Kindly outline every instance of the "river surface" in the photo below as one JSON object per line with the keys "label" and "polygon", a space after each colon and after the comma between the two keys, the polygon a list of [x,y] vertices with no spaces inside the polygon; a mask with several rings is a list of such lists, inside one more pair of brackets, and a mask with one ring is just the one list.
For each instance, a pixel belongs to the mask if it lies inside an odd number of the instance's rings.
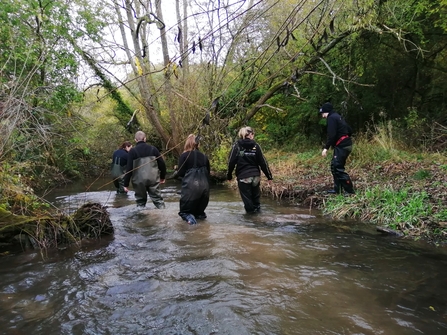
{"label": "river surface", "polygon": [[177,215],[180,183],[172,181],[162,186],[167,208],[159,211],[150,203],[145,210],[136,210],[132,190],[128,196],[116,196],[108,180],[99,180],[86,190],[85,185],[75,185],[52,192],[48,198],[54,205],[68,212],[89,201],[99,202],[107,206],[115,229],[115,236],[56,251],[50,251],[43,257],[39,252],[31,251],[0,257],[0,334],[186,334],[328,334],[374,334],[395,335],[416,334],[447,335],[447,249],[383,236],[371,226],[353,222],[333,222],[319,212],[262,198],[263,210],[261,214],[246,216],[238,192],[225,186],[213,186],[207,212],[208,218],[193,226],[188,225]]}

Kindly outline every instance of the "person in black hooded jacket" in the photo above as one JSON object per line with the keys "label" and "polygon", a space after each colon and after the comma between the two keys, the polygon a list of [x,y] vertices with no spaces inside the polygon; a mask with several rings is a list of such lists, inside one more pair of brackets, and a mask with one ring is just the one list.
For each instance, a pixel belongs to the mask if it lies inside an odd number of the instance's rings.
{"label": "person in black hooded jacket", "polygon": [[242,127],[238,134],[240,139],[234,144],[229,154],[227,180],[232,180],[232,173],[236,166],[236,175],[238,183],[238,188],[247,213],[255,213],[260,211],[260,198],[261,194],[260,187],[260,183],[261,169],[270,183],[273,178],[271,171],[259,145],[254,140],[254,130],[250,127]]}
{"label": "person in black hooded jacket", "polygon": [[350,135],[352,131],[350,127],[345,121],[333,108],[332,104],[326,101],[322,106],[319,112],[322,117],[327,119],[327,141],[322,152],[322,156],[326,157],[328,149],[333,146],[334,150],[330,167],[334,182],[334,189],[327,192],[337,194],[341,193],[343,189],[349,194],[354,194],[355,192],[350,176],[345,170],[345,164],[348,157],[352,150],[352,139]]}

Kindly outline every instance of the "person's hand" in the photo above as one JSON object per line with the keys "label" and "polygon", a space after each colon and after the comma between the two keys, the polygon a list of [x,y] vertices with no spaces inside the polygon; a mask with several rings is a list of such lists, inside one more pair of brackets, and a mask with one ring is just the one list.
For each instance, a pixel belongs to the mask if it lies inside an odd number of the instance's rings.
{"label": "person's hand", "polygon": [[323,149],[322,154],[323,157],[326,157],[327,155],[327,149]]}
{"label": "person's hand", "polygon": [[272,180],[267,180],[267,182],[270,186],[272,182]]}
{"label": "person's hand", "polygon": [[227,179],[228,181],[232,180],[232,174],[227,174]]}
{"label": "person's hand", "polygon": [[164,184],[166,180],[164,179],[160,179],[160,184]]}
{"label": "person's hand", "polygon": [[127,187],[123,187],[123,188],[126,193],[129,192],[128,188]]}

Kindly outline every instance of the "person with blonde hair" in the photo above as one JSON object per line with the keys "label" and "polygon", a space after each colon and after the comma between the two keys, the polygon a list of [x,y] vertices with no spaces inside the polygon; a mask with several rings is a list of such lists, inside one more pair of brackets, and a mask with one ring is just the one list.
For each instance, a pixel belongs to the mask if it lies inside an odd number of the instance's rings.
{"label": "person with blonde hair", "polygon": [[227,180],[232,180],[232,174],[235,167],[239,191],[244,204],[244,207],[247,213],[255,213],[260,211],[260,198],[261,194],[260,187],[260,183],[261,169],[269,182],[274,179],[260,146],[254,140],[254,130],[250,127],[242,127],[238,132],[239,140],[233,146],[230,152],[228,162]]}
{"label": "person with blonde hair", "polygon": [[141,208],[146,206],[148,194],[156,208],[161,209],[166,207],[159,188],[165,181],[166,173],[166,164],[158,149],[155,147],[146,143],[146,134],[142,131],[136,131],[135,138],[136,143],[135,147],[131,148],[129,152],[129,158],[127,164],[127,172],[124,179],[124,189],[127,193],[130,181],[132,181],[132,185],[135,191],[135,195],[137,206]]}
{"label": "person with blonde hair", "polygon": [[117,194],[128,194],[124,189],[124,177],[126,170],[129,150],[132,148],[132,144],[128,141],[124,141],[118,149],[113,152],[112,158],[111,173],[113,180],[114,185],[116,189]]}
{"label": "person with blonde hair", "polygon": [[209,183],[210,169],[210,163],[206,155],[199,151],[199,143],[198,139],[194,134],[190,134],[185,141],[184,150],[179,158],[178,165],[177,176],[182,177],[182,181],[179,216],[189,224],[196,224],[198,219],[202,219],[206,218],[205,210],[209,202],[209,193],[210,187]]}

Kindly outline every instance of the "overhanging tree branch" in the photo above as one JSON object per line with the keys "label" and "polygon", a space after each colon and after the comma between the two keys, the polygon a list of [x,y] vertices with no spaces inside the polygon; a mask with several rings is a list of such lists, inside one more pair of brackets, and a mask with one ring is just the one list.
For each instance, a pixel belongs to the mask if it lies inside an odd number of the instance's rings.
{"label": "overhanging tree branch", "polygon": [[[302,68],[294,70],[294,81],[298,80],[303,74],[311,68],[322,59],[322,57],[328,53],[339,43],[344,39],[353,33],[353,30],[347,30],[334,38],[325,46],[318,51],[317,50],[317,54],[310,58],[310,59]],[[243,120],[239,121],[236,126],[241,126],[247,123],[250,119],[254,117],[259,110],[272,96],[282,88],[290,85],[292,80],[286,80],[279,83],[274,84],[252,107],[248,112],[246,116]]]}

